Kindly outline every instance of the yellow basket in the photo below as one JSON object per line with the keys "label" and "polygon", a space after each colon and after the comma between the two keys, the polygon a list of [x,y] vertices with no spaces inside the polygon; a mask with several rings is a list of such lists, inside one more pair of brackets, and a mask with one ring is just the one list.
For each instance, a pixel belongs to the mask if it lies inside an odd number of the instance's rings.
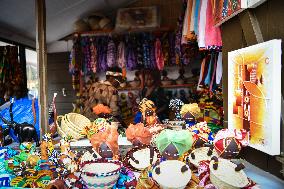
{"label": "yellow basket", "polygon": [[70,128],[70,123],[66,118],[66,116],[58,116],[57,119],[57,127],[58,133],[62,136],[60,137],[65,137],[68,135],[66,134],[67,132],[70,137],[71,135],[74,140],[78,140],[85,137],[85,135],[82,135],[81,132],[79,132],[75,130],[71,127]]}

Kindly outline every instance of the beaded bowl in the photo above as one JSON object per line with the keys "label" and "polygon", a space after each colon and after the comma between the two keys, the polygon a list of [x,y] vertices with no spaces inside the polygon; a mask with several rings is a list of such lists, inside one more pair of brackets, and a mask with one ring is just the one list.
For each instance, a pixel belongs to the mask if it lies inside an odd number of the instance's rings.
{"label": "beaded bowl", "polygon": [[101,189],[99,188],[109,189],[113,187],[116,183],[119,177],[120,171],[122,167],[122,163],[119,161],[110,160],[104,159],[97,159],[94,161],[88,161],[81,164],[81,172],[82,172],[81,176],[85,184],[91,189]]}

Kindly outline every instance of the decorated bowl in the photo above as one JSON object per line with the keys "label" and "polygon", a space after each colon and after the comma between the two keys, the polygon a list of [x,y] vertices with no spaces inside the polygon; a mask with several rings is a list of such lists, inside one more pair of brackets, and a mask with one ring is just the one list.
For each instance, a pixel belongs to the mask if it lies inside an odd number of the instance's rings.
{"label": "decorated bowl", "polygon": [[[188,170],[184,172],[181,171],[183,166],[187,166],[184,162],[176,160],[168,160],[162,162],[157,166],[154,169],[152,175],[153,173],[153,179],[159,184],[161,188],[166,189],[183,189],[186,187],[190,180],[192,175],[191,176],[191,171],[188,167]],[[160,169],[159,174],[158,174],[156,170],[158,168]],[[177,179],[172,179],[175,178]]]}
{"label": "decorated bowl", "polygon": [[85,162],[81,165],[82,178],[85,184],[91,189],[99,189],[104,188],[109,189],[113,187],[116,183],[119,177],[120,171],[122,167],[122,163],[119,161],[110,160],[102,159],[96,159],[98,160]]}

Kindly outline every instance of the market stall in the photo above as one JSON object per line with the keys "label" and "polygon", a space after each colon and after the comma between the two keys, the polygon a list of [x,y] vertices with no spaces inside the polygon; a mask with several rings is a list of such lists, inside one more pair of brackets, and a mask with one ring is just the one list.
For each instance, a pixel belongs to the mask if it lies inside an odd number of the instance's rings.
{"label": "market stall", "polygon": [[[234,121],[227,129],[224,125],[222,49],[221,29],[216,24],[216,1],[183,0],[181,10],[178,14],[176,27],[161,26],[159,8],[155,6],[141,7],[129,7],[118,9],[115,19],[99,14],[90,15],[75,22],[73,33],[64,39],[74,41],[68,62],[68,70],[72,80],[72,87],[76,94],[73,111],[59,116],[57,111],[56,92],[49,106],[48,124],[42,129],[47,117],[41,118],[41,113],[46,113],[45,81],[42,81],[41,101],[39,104],[36,99],[20,98],[11,95],[11,99],[0,111],[1,125],[5,132],[1,133],[5,138],[0,148],[0,187],[43,188],[106,188],[171,189],[187,188],[221,189],[236,188],[255,189],[269,186],[260,178],[263,173],[241,158],[244,149],[254,145],[252,138],[256,132],[253,127],[242,126]],[[241,93],[233,93],[238,96],[233,101],[233,114],[250,117],[251,99],[257,99],[262,87],[266,80],[257,68],[243,64],[243,68],[238,73],[243,80],[255,82],[253,86],[239,80],[231,84],[241,88],[252,87]],[[282,182],[272,178],[273,188],[281,188]],[[247,92],[254,87],[258,89],[254,93]],[[239,11],[233,4],[230,10]],[[41,48],[42,60],[45,52]],[[249,69],[250,75],[246,74],[245,69]],[[5,60],[13,60],[2,55]],[[278,149],[275,145],[275,154]]]}

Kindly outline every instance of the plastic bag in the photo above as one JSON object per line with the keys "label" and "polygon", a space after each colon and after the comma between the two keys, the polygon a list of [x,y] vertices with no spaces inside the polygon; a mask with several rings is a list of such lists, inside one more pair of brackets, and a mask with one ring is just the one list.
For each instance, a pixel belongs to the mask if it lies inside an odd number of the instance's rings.
{"label": "plastic bag", "polygon": [[[18,123],[22,123],[26,122],[29,124],[30,124],[34,125],[36,129],[38,138],[39,138],[40,134],[39,125],[39,114],[38,99],[35,99],[34,106],[35,106],[36,116],[36,121],[35,126],[34,124],[34,119],[32,107],[32,100],[27,97],[26,98],[22,98],[17,100],[14,100],[13,108],[12,109],[14,121]],[[9,121],[11,121],[11,119],[9,109],[11,107],[7,107],[0,112],[1,116],[2,116]],[[18,138],[15,135],[13,129],[11,129],[10,134],[14,141],[19,142]],[[1,119],[0,120],[0,125],[3,127],[5,127],[5,125]]]}

